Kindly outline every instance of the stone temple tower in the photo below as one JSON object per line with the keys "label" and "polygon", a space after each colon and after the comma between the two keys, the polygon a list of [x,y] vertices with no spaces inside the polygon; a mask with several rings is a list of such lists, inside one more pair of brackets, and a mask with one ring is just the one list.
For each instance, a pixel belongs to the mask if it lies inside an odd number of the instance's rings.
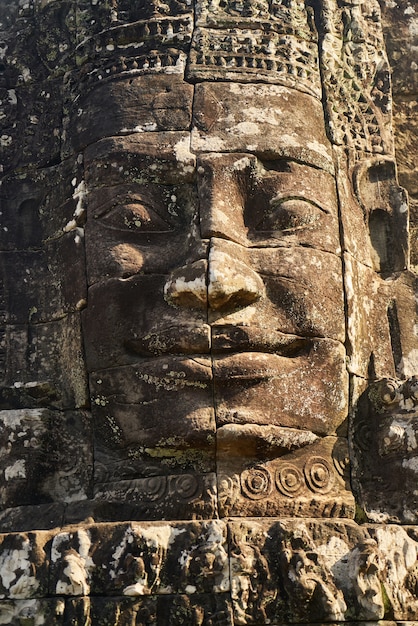
{"label": "stone temple tower", "polygon": [[379,1],[375,0],[0,0],[1,225],[0,230],[0,624],[70,626],[210,626],[418,622],[417,557],[418,345],[416,319],[416,275],[409,267],[408,195],[398,181],[392,115],[391,70],[386,53]]}

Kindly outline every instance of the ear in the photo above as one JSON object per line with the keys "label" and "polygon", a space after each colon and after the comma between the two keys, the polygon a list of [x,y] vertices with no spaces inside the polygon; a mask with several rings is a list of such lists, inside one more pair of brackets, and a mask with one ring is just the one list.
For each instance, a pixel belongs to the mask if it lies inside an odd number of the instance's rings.
{"label": "ear", "polygon": [[368,228],[373,266],[376,271],[386,275],[403,270],[408,267],[408,199],[406,191],[398,185],[395,160],[383,157],[365,161],[354,167],[353,180],[354,190],[358,200],[363,209],[365,221]]}

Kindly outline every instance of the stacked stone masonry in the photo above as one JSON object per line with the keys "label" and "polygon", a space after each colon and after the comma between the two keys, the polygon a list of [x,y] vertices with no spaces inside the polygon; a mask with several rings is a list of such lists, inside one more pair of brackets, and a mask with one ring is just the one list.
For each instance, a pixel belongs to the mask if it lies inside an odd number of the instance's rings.
{"label": "stacked stone masonry", "polygon": [[0,0],[0,624],[15,626],[212,626],[312,624],[418,624],[418,504],[417,500],[418,372],[416,209],[417,8],[407,0]]}

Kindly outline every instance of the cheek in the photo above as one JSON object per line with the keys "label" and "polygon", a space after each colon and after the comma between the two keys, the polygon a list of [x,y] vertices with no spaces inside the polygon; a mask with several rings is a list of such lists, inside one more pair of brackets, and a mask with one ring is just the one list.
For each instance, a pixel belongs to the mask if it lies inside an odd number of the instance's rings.
{"label": "cheek", "polygon": [[118,244],[112,248],[111,254],[114,262],[118,267],[122,274],[133,274],[138,272],[143,268],[144,262],[143,254],[134,246],[127,244]]}

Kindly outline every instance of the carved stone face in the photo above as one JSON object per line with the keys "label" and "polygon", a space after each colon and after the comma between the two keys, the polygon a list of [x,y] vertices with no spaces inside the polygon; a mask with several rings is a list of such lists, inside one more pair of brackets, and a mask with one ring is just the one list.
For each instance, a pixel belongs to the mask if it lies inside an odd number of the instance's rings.
{"label": "carved stone face", "polygon": [[[283,87],[228,84],[199,85],[195,90],[192,129],[183,112],[191,110],[193,87],[177,80],[139,78],[130,89],[138,95],[146,81],[148,99],[155,104],[137,109],[143,132],[97,141],[87,148],[85,157],[88,209],[86,245],[89,296],[83,324],[96,430],[97,481],[100,495],[130,487],[152,498],[154,491],[184,496],[188,504],[196,495],[201,507],[216,507],[214,500],[205,501],[204,491],[215,489],[215,474],[225,476],[222,489],[236,491],[241,471],[246,472],[241,491],[248,505],[235,504],[235,510],[247,516],[271,490],[273,503],[301,490],[320,491],[324,472],[331,490],[342,480],[331,467],[330,444],[324,435],[334,435],[347,414],[347,385],[344,347],[344,311],[336,191],[320,103],[312,97]],[[296,466],[266,470],[265,463],[310,444],[315,446],[319,467],[304,469],[304,461],[295,457]],[[262,463],[261,475],[247,476],[256,461]],[[228,511],[228,494],[223,495],[223,508]],[[310,489],[317,479],[320,488]]]}

